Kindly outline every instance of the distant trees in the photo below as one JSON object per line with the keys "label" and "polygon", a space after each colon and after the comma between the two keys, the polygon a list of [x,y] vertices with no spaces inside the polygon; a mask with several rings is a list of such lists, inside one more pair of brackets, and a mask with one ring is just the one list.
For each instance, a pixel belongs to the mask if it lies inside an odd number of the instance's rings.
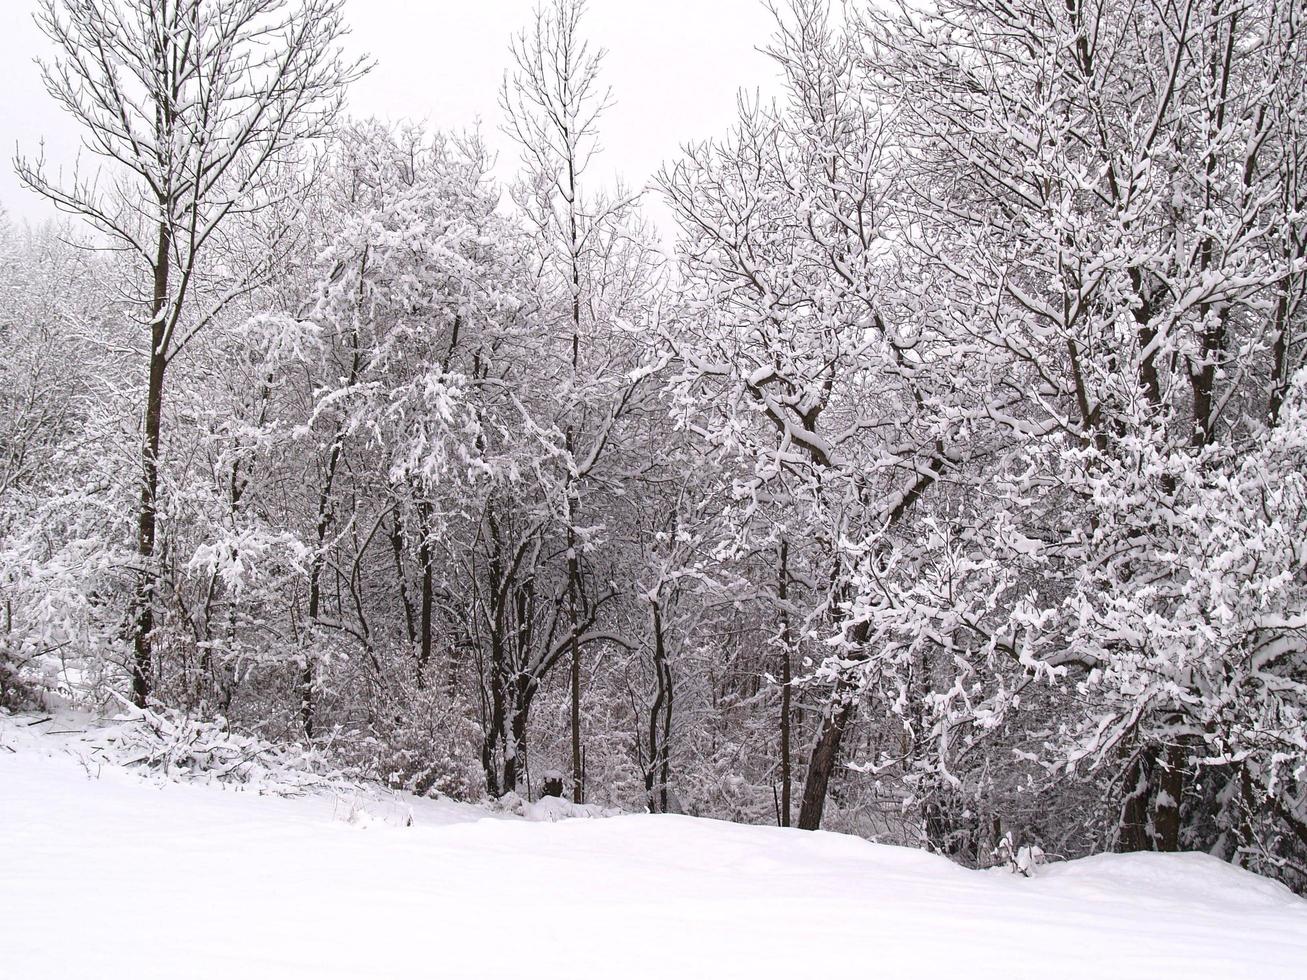
{"label": "distant trees", "polygon": [[259,503],[284,515],[304,551],[285,629],[295,639],[300,722],[310,735],[318,727],[321,697],[340,698],[336,684],[360,684],[370,692],[369,723],[391,712],[470,698],[461,674],[475,644],[475,569],[472,554],[481,509],[517,477],[521,454],[535,437],[513,431],[520,413],[502,373],[522,363],[523,316],[530,307],[530,286],[517,250],[518,232],[498,214],[482,148],[476,140],[455,141],[411,127],[396,130],[370,121],[345,127],[330,147],[294,287],[278,297],[286,306],[251,320],[247,333],[263,368],[266,406],[258,419],[261,451],[251,460],[275,495]]}
{"label": "distant trees", "polygon": [[[122,653],[119,636],[126,597],[123,565],[127,543],[118,514],[129,502],[132,482],[120,474],[129,422],[117,405],[112,370],[122,368],[121,334],[104,308],[103,293],[115,266],[101,254],[76,246],[77,236],[67,226],[25,230],[7,224],[0,228],[0,519],[0,688],[59,687],[64,666],[93,683],[115,672]],[[110,367],[110,378],[103,377],[100,367]]]}

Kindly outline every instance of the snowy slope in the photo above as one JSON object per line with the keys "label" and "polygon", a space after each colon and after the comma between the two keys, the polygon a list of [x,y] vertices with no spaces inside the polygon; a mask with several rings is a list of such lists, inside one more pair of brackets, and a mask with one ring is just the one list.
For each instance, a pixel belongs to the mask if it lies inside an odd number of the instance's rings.
{"label": "snowy slope", "polygon": [[540,823],[489,816],[476,808],[374,794],[284,799],[218,788],[147,780],[134,771],[82,765],[75,740],[39,735],[0,716],[0,976],[8,980],[91,978],[463,978],[511,976],[589,978],[803,977],[1130,978],[1307,978],[1307,904],[1277,885],[1203,856],[1113,855],[1047,867],[1035,879],[959,869],[942,858],[838,835],[746,827],[684,817],[646,816]]}

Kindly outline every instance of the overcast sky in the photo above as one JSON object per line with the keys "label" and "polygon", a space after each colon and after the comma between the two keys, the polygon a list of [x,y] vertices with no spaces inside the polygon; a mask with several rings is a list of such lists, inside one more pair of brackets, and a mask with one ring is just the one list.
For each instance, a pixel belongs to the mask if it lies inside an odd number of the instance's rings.
{"label": "overcast sky", "polygon": [[[720,134],[733,118],[737,90],[774,89],[774,69],[757,50],[771,34],[770,15],[759,0],[590,0],[585,29],[593,42],[609,50],[604,72],[617,102],[603,122],[604,154],[595,175],[620,173],[629,185],[641,186],[682,142]],[[424,119],[437,128],[459,129],[480,120],[493,146],[500,150],[502,172],[516,164],[516,153],[498,130],[497,92],[506,65],[509,36],[529,21],[535,0],[347,0],[347,17],[353,30],[348,46],[376,58],[376,68],[351,91],[352,114]],[[78,131],[55,108],[42,87],[33,57],[50,50],[30,19],[37,0],[0,0],[0,62],[5,68],[0,97],[0,201],[14,218],[40,219],[54,212],[15,182],[11,161],[15,145],[32,152],[44,136],[50,163],[72,163],[78,148]]]}

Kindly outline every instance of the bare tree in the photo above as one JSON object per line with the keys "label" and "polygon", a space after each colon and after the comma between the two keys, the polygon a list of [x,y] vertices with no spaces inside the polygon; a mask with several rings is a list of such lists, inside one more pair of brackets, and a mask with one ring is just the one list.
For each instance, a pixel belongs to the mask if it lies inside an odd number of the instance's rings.
{"label": "bare tree", "polygon": [[574,801],[584,800],[580,725],[580,641],[584,583],[580,557],[584,546],[577,533],[582,470],[594,466],[607,441],[608,431],[628,399],[631,389],[621,396],[618,408],[607,413],[606,427],[586,446],[581,446],[578,422],[585,411],[581,392],[583,323],[593,289],[586,269],[603,236],[634,201],[630,198],[583,197],[582,180],[598,147],[598,120],[611,103],[610,91],[602,87],[599,74],[605,51],[592,49],[580,32],[585,0],[556,0],[537,9],[532,27],[520,33],[511,44],[512,71],[505,77],[499,100],[507,118],[506,131],[521,145],[526,177],[517,201],[536,228],[543,272],[562,286],[570,325],[570,373],[564,442],[567,470],[563,480],[562,517],[567,533],[567,599],[569,626],[571,747]]}
{"label": "bare tree", "polygon": [[363,62],[346,60],[340,51],[343,0],[42,0],[35,20],[57,49],[53,61],[39,63],[50,96],[82,126],[84,146],[106,165],[94,173],[50,174],[43,158],[16,157],[18,179],[62,209],[86,219],[112,246],[132,256],[143,280],[123,291],[131,307],[145,312],[140,324],[149,331],[148,370],[140,451],[141,477],[136,539],[139,573],[132,614],[133,698],[142,706],[150,695],[155,595],[156,522],[165,373],[169,365],[226,305],[261,282],[283,254],[291,223],[281,218],[265,224],[266,245],[259,260],[240,269],[220,260],[228,228],[256,214],[280,215],[280,206],[294,200],[293,182],[273,180],[305,143],[329,132],[342,107],[346,85],[365,70]]}

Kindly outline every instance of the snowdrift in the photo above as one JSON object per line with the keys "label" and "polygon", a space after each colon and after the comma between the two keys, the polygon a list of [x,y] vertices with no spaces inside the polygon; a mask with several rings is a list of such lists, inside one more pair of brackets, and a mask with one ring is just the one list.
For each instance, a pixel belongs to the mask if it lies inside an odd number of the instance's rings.
{"label": "snowdrift", "polygon": [[1033,877],[963,870],[936,856],[838,835],[741,826],[672,815],[529,821],[461,805],[338,787],[289,798],[231,786],[180,783],[151,772],[99,763],[78,734],[37,735],[28,718],[0,716],[0,976],[7,980],[143,978],[470,978],[526,975],[535,978],[788,978],[812,976],[1018,978],[1307,978],[1307,904],[1281,886],[1202,855],[1110,855],[1044,867]]}

